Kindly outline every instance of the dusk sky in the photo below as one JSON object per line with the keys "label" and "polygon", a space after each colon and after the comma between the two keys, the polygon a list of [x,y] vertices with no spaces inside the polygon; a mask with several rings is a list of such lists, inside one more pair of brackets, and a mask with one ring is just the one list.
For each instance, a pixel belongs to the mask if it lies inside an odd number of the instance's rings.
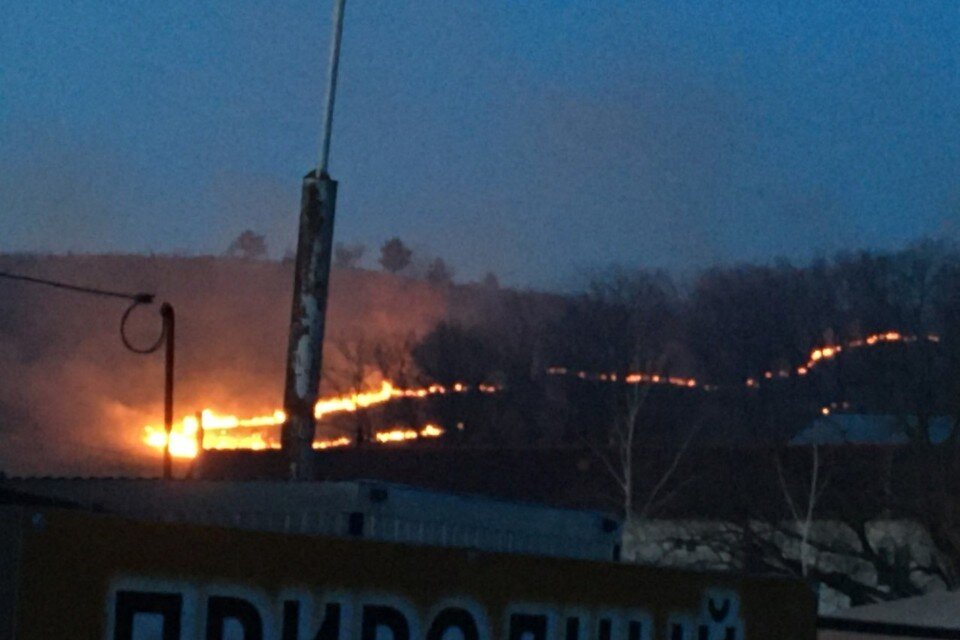
{"label": "dusk sky", "polygon": [[[835,2],[723,1],[543,2],[348,0],[330,172],[341,183],[336,239],[367,244],[370,266],[381,241],[397,234],[421,254],[440,255],[468,280],[493,269],[508,284],[563,287],[587,270],[611,263],[682,270],[722,262],[790,257],[801,260],[846,249],[900,247],[919,237],[960,238],[960,4],[954,0]],[[274,257],[294,247],[301,178],[316,162],[329,33],[330,1],[61,2],[6,0],[0,12],[0,251],[220,253],[243,228],[265,233]]]}

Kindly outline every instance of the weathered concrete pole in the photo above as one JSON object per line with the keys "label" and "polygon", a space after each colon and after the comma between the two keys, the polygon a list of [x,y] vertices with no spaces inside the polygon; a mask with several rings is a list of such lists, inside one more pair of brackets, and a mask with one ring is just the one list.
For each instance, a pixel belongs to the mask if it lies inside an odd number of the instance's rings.
{"label": "weathered concrete pole", "polygon": [[318,397],[321,369],[337,189],[337,184],[327,173],[341,41],[345,0],[334,0],[327,90],[323,117],[319,164],[317,168],[306,175],[303,181],[292,310],[288,344],[284,402],[286,417],[281,434],[281,443],[288,465],[290,480],[308,480],[314,478],[312,445],[315,433],[314,407]]}
{"label": "weathered concrete pole", "polygon": [[315,432],[314,407],[318,398],[331,258],[337,182],[325,175],[318,179],[312,170],[303,181],[298,244],[296,258],[294,290],[288,346],[284,406],[286,416],[281,435],[282,448],[286,454],[291,479],[304,480],[312,478],[312,444]]}

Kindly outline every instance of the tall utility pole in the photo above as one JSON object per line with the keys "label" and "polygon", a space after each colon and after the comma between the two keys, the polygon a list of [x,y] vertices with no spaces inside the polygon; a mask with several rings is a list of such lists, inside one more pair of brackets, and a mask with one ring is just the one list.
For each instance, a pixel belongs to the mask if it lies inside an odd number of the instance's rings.
{"label": "tall utility pole", "polygon": [[345,0],[334,0],[332,35],[329,64],[329,73],[318,167],[307,174],[303,180],[295,270],[295,278],[288,346],[284,398],[284,409],[286,416],[281,435],[282,449],[288,464],[289,476],[291,480],[308,480],[312,478],[313,442],[316,427],[314,413],[319,390],[337,188],[337,183],[327,173]]}

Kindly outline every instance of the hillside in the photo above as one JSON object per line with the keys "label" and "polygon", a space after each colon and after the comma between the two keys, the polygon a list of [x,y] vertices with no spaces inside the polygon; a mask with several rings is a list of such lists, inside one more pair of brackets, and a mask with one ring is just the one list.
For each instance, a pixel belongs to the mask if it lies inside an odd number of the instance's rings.
{"label": "hillside", "polygon": [[[424,432],[442,447],[610,446],[623,437],[626,424],[637,430],[634,446],[675,448],[694,437],[696,445],[782,445],[816,419],[837,413],[888,415],[902,421],[959,415],[960,253],[951,246],[921,245],[895,253],[846,255],[800,268],[789,264],[716,266],[682,286],[664,273],[617,269],[598,275],[582,293],[563,295],[501,288],[493,284],[436,284],[364,269],[333,270],[321,393],[346,400],[325,404],[316,444],[345,444],[414,439]],[[126,302],[0,280],[0,469],[9,473],[155,473],[161,444],[144,445],[145,425],[161,425],[162,357],[130,354],[119,341],[118,326]],[[30,256],[0,255],[0,270],[125,291],[150,291],[174,305],[177,314],[176,433],[197,446],[180,421],[208,408],[205,447],[270,447],[277,443],[292,276],[291,264],[221,257],[132,256]],[[149,345],[160,330],[156,306],[137,310],[129,326],[136,344]],[[183,450],[181,469],[195,455]]]}

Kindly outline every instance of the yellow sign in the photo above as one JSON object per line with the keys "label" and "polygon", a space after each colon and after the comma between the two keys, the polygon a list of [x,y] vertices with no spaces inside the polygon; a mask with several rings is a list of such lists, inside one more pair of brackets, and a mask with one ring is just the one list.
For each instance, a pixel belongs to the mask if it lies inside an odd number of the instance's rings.
{"label": "yellow sign", "polygon": [[14,601],[0,604],[0,626],[11,610],[17,640],[82,639],[131,640],[789,640],[812,640],[815,636],[814,596],[801,584],[775,579],[739,579],[728,575],[688,573],[628,565],[241,531],[196,526],[150,524],[72,511],[23,509],[4,511],[0,536],[17,559],[12,589],[0,583],[0,595]]}

